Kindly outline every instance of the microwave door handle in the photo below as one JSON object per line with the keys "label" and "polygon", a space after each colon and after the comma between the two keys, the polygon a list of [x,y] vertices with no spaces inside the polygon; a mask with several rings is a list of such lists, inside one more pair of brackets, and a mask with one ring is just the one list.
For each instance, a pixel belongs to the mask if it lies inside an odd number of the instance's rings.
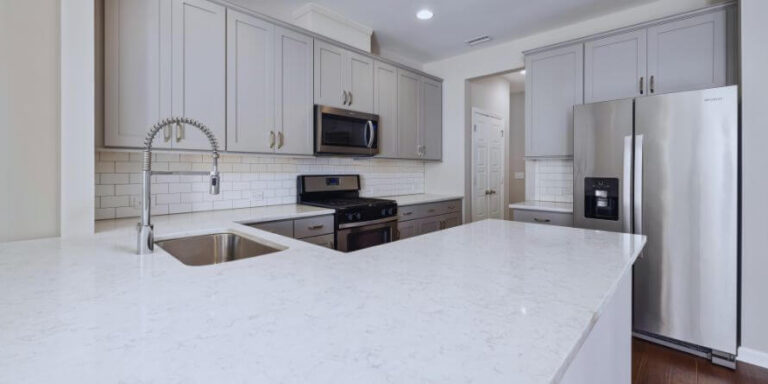
{"label": "microwave door handle", "polygon": [[375,133],[373,125],[373,123],[370,119],[366,124],[367,140],[367,144],[366,144],[368,148],[372,148],[373,143],[374,141]]}

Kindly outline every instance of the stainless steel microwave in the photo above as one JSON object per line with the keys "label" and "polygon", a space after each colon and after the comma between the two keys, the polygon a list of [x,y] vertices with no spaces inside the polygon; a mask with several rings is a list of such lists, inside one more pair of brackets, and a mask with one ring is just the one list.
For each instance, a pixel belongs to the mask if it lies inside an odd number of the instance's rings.
{"label": "stainless steel microwave", "polygon": [[379,119],[378,115],[364,113],[325,106],[315,105],[315,155],[322,155],[374,156],[379,153]]}

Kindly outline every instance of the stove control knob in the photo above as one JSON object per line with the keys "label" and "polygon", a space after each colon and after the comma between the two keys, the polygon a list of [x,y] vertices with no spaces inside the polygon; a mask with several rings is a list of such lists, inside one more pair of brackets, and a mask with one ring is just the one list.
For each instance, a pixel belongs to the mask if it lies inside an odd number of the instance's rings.
{"label": "stove control knob", "polygon": [[355,215],[352,213],[347,213],[346,216],[347,221],[351,221],[350,222],[355,220]]}
{"label": "stove control knob", "polygon": [[381,211],[381,216],[383,217],[387,215],[387,210],[386,208],[382,208]]}
{"label": "stove control knob", "polygon": [[362,214],[359,212],[358,212],[354,214],[355,216],[355,220],[361,220],[362,218]]}
{"label": "stove control knob", "polygon": [[389,208],[387,211],[388,215],[390,216],[394,215],[394,208]]}

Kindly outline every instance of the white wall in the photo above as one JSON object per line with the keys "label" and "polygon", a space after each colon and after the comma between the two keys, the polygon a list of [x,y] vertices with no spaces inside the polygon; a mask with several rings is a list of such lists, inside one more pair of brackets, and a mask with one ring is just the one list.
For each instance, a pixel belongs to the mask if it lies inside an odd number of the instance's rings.
{"label": "white wall", "polygon": [[[470,80],[470,96],[471,104],[468,113],[471,113],[471,108],[476,108],[502,117],[504,121],[504,126],[503,128],[507,136],[509,129],[510,85],[508,80],[500,76],[493,76],[477,79]],[[508,198],[509,184],[508,185],[509,176],[507,172],[505,175],[503,201],[507,202]],[[471,162],[467,162],[465,166],[465,176],[467,180],[471,180]],[[467,125],[465,134],[467,138],[467,143],[471,146],[471,128]],[[508,150],[505,145],[504,152],[504,160],[507,165],[509,162]],[[467,183],[465,191],[465,196],[470,196],[471,192],[471,184]],[[467,216],[471,217],[471,204],[467,205],[470,210],[466,210]],[[504,208],[505,217],[509,217],[509,213]],[[467,148],[468,153],[471,153],[471,148]]]}
{"label": "white wall", "polygon": [[59,0],[12,1],[2,0],[0,4],[0,176],[3,181],[0,185],[0,242],[5,241],[56,236],[59,232]]}
{"label": "white wall", "polygon": [[739,359],[768,367],[768,241],[768,226],[765,221],[768,216],[768,158],[765,149],[768,138],[768,95],[765,90],[768,89],[768,51],[765,46],[768,41],[768,25],[765,18],[768,13],[768,0],[741,0],[742,94],[742,319],[741,340],[742,346],[739,350]]}
{"label": "white wall", "polygon": [[61,180],[60,185],[61,197],[60,232],[62,237],[76,236],[92,234],[94,230],[94,152],[95,96],[95,0],[61,0],[61,27],[60,31],[61,59],[61,86],[60,90],[61,104],[61,159]]}
{"label": "white wall", "polygon": [[443,112],[443,159],[441,163],[428,164],[426,170],[426,184],[428,192],[439,193],[465,194],[465,176],[454,171],[464,167],[466,155],[464,133],[467,122],[467,79],[479,77],[524,67],[522,51],[627,26],[704,7],[721,1],[703,0],[659,0],[648,4],[602,16],[574,24],[450,58],[423,65],[424,71],[443,78]]}

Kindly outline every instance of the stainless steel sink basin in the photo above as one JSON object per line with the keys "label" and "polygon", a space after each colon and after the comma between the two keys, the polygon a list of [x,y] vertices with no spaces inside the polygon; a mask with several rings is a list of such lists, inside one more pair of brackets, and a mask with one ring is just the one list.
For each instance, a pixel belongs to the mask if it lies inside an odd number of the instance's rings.
{"label": "stainless steel sink basin", "polygon": [[219,233],[213,234],[179,238],[157,241],[156,244],[186,265],[195,266],[209,265],[253,257],[281,251],[281,249],[252,240],[233,233]]}

